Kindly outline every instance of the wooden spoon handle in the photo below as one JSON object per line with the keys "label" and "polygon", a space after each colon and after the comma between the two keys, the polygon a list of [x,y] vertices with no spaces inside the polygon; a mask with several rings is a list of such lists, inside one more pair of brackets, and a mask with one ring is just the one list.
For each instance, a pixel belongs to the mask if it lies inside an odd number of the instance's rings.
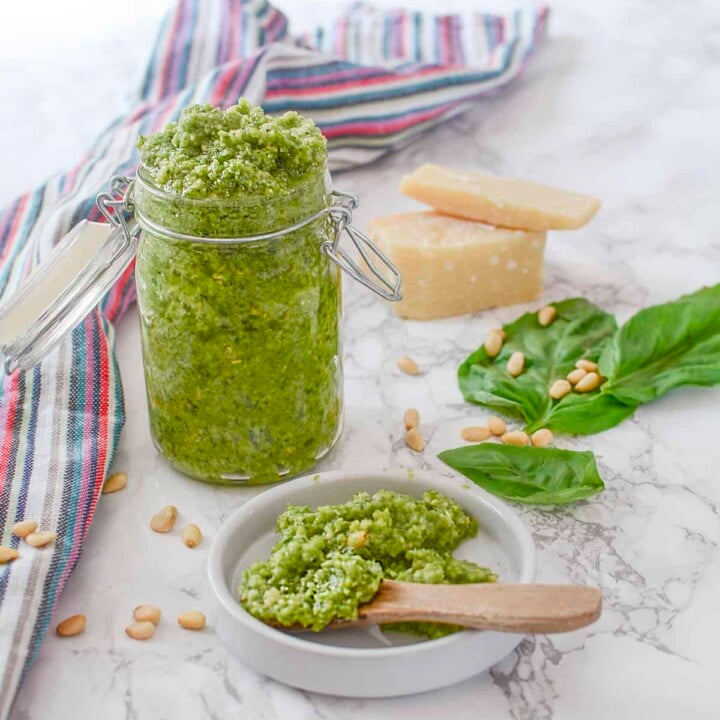
{"label": "wooden spoon handle", "polygon": [[366,624],[415,621],[450,623],[481,629],[525,633],[552,633],[569,631],[588,625],[598,619],[601,609],[601,594],[598,588],[580,585],[552,585],[491,583],[458,585],[437,585],[384,581],[377,596],[368,604],[360,608],[358,620]]}

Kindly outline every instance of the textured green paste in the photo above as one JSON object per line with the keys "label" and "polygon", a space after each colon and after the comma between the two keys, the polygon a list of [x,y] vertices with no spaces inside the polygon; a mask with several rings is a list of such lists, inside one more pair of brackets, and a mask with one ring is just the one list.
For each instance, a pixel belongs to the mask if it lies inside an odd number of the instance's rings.
{"label": "textured green paste", "polygon": [[192,106],[160,133],[141,139],[142,161],[134,187],[136,214],[143,226],[136,267],[146,381],[152,434],[162,453],[183,472],[211,482],[269,482],[307,470],[332,444],[339,428],[341,401],[341,363],[339,353],[339,277],[319,248],[331,231],[325,218],[279,238],[248,243],[208,244],[171,238],[166,231],[212,238],[234,238],[280,230],[314,214],[329,203],[325,140],[311,121],[292,112],[274,119],[244,101],[226,111],[208,106]]}
{"label": "textured green paste", "polygon": [[[436,491],[425,492],[421,499],[383,489],[373,494],[360,492],[345,504],[323,506],[316,509],[291,505],[278,517],[276,530],[280,538],[267,561],[255,563],[244,572],[240,587],[240,603],[255,617],[287,626],[300,625],[319,631],[333,619],[351,619],[357,616],[357,607],[375,595],[383,578],[422,583],[464,583],[493,582],[498,578],[491,571],[472,562],[455,558],[452,553],[465,540],[477,535],[477,523],[459,504]],[[451,626],[423,623],[389,627],[439,638],[455,629]]]}
{"label": "textured green paste", "polygon": [[267,116],[261,108],[242,100],[237,105],[224,110],[208,105],[195,105],[184,110],[179,121],[169,123],[164,130],[148,137],[141,137],[139,142],[144,170],[153,184],[167,192],[189,198],[223,197],[230,198],[246,195],[272,196],[285,194],[303,176],[323,174],[327,156],[325,139],[311,120],[291,111],[280,117]]}

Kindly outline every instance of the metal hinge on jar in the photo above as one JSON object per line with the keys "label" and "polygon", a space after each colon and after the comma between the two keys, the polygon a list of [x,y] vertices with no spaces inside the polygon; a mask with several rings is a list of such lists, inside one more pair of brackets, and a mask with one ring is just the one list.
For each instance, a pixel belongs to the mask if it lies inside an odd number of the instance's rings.
{"label": "metal hinge on jar", "polygon": [[[321,246],[321,251],[347,274],[355,280],[387,300],[395,302],[402,299],[401,288],[401,275],[398,269],[382,251],[375,245],[371,239],[352,225],[352,212],[358,205],[358,199],[356,195],[333,190],[333,205],[325,210],[331,217],[335,228],[335,235],[333,241],[326,241]],[[367,275],[341,244],[343,232],[347,233],[360,255],[371,275]],[[376,262],[380,262],[385,271],[378,269]]]}

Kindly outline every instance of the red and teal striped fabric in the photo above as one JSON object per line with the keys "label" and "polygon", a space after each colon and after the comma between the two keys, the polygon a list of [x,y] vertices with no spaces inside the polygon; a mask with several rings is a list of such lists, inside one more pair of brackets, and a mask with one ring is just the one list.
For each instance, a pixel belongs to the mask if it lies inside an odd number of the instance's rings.
{"label": "red and teal striped fabric", "polygon": [[[0,213],[0,299],[9,296],[55,244],[80,218],[101,219],[93,201],[113,174],[132,174],[137,163],[136,138],[162,127],[189,104],[202,101],[226,107],[244,96],[275,113],[294,108],[312,116],[328,138],[332,170],[339,170],[370,161],[417,136],[423,130],[465,109],[471,102],[517,78],[541,36],[548,11],[543,7],[511,11],[500,15],[480,13],[439,16],[401,10],[379,11],[363,5],[305,37],[291,40],[285,16],[264,0],[180,0],[162,25],[134,106],[99,137],[86,156],[73,168],[17,199]],[[10,530],[15,521],[32,517],[59,534],[53,548],[38,550],[23,546],[20,560],[0,567],[0,718],[6,717],[23,674],[36,655],[58,597],[81,552],[104,479],[113,460],[124,419],[122,389],[113,350],[112,324],[135,300],[131,267],[99,307],[39,367],[3,378],[0,395],[0,544],[19,547]]]}

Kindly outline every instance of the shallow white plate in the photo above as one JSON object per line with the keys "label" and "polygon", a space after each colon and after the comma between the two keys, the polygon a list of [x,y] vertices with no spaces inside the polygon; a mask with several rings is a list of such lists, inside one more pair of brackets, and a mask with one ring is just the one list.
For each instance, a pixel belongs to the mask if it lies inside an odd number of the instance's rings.
{"label": "shallow white plate", "polygon": [[350,697],[386,697],[422,692],[452,684],[484,671],[507,655],[519,643],[522,635],[468,630],[432,642],[399,633],[383,633],[377,628],[292,634],[273,629],[250,615],[238,604],[238,590],[241,573],[253,562],[267,558],[277,538],[274,531],[276,519],[289,503],[314,506],[347,502],[357,491],[391,490],[419,497],[428,489],[436,489],[460,503],[480,523],[479,535],[460,546],[457,555],[490,567],[499,574],[500,582],[532,582],[535,572],[535,547],[527,529],[513,510],[467,481],[425,477],[402,472],[352,473],[336,471],[302,477],[263,493],[236,510],[221,527],[213,542],[208,559],[209,580],[219,606],[215,624],[217,633],[233,653],[258,671],[284,683],[310,691]]}

